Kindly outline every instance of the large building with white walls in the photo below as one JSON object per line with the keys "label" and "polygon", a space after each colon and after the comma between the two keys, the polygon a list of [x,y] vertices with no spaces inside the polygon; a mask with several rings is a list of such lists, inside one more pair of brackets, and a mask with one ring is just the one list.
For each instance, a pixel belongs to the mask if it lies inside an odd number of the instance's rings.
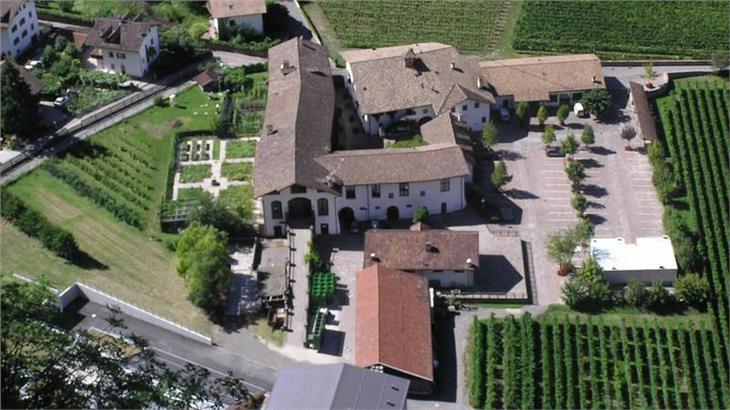
{"label": "large building with white walls", "polygon": [[86,45],[92,48],[90,63],[98,69],[108,72],[125,74],[135,77],[144,77],[149,71],[150,65],[159,56],[160,46],[157,25],[150,22],[130,21],[117,18],[98,18],[88,35]]}
{"label": "large building with white walls", "polygon": [[3,58],[11,58],[16,59],[24,52],[38,39],[40,31],[36,7],[34,1],[20,0],[2,0],[0,3],[0,53]]}

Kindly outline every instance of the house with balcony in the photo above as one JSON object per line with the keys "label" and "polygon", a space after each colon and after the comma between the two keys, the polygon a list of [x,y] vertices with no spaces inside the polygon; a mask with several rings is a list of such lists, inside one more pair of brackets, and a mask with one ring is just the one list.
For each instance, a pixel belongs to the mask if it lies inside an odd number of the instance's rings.
{"label": "house with balcony", "polygon": [[209,36],[214,39],[220,38],[227,29],[232,30],[245,26],[259,34],[264,32],[263,16],[266,12],[266,4],[265,0],[207,0],[206,6],[210,15]]}
{"label": "house with balcony", "polygon": [[149,71],[151,64],[159,55],[160,46],[157,25],[151,22],[131,21],[118,18],[98,18],[87,36],[85,44],[90,49],[88,62],[97,69],[112,73],[126,74],[133,77],[144,77]]}
{"label": "house with balcony", "polygon": [[474,165],[473,144],[466,125],[448,110],[421,126],[421,132],[425,145],[414,148],[393,148],[334,150],[336,134],[334,85],[326,50],[321,45],[296,37],[269,50],[269,90],[262,136],[257,144],[254,173],[254,195],[261,200],[264,219],[262,234],[266,236],[282,236],[291,219],[306,219],[314,228],[315,234],[334,234],[349,230],[358,221],[410,218],[418,206],[426,206],[431,214],[459,211],[466,207],[465,183],[471,180]]}
{"label": "house with balcony", "polygon": [[31,0],[1,0],[0,5],[0,55],[3,59],[8,58],[16,59],[32,46],[32,44],[39,38],[40,30],[35,2]]}
{"label": "house with balcony", "polygon": [[391,124],[401,120],[414,121],[421,125],[442,114],[450,113],[472,131],[481,131],[490,118],[490,111],[494,98],[481,77],[478,58],[462,55],[453,47],[439,43],[423,43],[381,48],[347,50],[341,53],[346,62],[347,77],[346,82],[365,130],[372,135],[376,135]]}

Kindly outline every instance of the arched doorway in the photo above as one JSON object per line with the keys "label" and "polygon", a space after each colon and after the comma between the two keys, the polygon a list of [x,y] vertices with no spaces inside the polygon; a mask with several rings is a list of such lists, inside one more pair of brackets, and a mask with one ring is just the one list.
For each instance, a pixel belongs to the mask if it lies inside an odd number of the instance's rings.
{"label": "arched doorway", "polygon": [[349,207],[341,208],[338,214],[339,221],[340,227],[341,232],[346,232],[350,230],[352,224],[355,220],[354,213],[353,209]]}
{"label": "arched doorway", "polygon": [[288,201],[288,218],[303,218],[312,216],[312,207],[311,200],[307,198],[295,198]]}
{"label": "arched doorway", "polygon": [[392,206],[388,208],[386,212],[386,216],[389,221],[394,221],[399,219],[399,210],[396,206]]}

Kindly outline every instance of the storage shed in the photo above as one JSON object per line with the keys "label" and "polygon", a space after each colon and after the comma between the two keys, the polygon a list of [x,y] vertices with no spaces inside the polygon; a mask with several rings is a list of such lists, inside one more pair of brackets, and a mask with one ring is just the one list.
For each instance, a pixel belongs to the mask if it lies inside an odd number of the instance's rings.
{"label": "storage shed", "polygon": [[636,280],[646,283],[659,282],[666,285],[673,284],[677,276],[677,266],[670,238],[666,235],[661,237],[654,237],[636,238],[635,243],[629,243],[623,237],[592,239],[591,244],[591,254],[604,270],[603,276],[606,281],[613,285],[623,285],[632,280]]}

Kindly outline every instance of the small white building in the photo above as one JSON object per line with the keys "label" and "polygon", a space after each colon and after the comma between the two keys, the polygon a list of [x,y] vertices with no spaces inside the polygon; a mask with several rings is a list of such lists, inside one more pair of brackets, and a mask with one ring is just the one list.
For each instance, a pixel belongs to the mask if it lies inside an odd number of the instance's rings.
{"label": "small white building", "polygon": [[626,285],[631,279],[646,283],[659,282],[666,285],[673,284],[677,276],[677,265],[671,241],[667,235],[660,237],[654,237],[636,238],[635,243],[629,243],[623,238],[609,238],[591,239],[591,254],[603,269],[603,278],[612,285]]}
{"label": "small white building", "polygon": [[495,97],[485,88],[486,83],[481,77],[477,57],[462,56],[454,47],[439,43],[425,43],[381,48],[348,50],[341,53],[346,62],[347,85],[366,132],[376,136],[381,128],[399,120],[411,120],[421,125],[442,114],[449,112],[473,131],[480,131],[489,120],[491,107]]}
{"label": "small white building", "polygon": [[230,29],[234,29],[245,25],[261,35],[264,31],[263,16],[266,12],[266,5],[265,0],[207,0],[207,8],[210,14],[209,36],[214,39],[218,39],[226,28]]}
{"label": "small white building", "polygon": [[0,3],[0,53],[3,59],[9,57],[15,59],[28,49],[39,37],[40,30],[35,2],[31,0],[2,0]]}
{"label": "small white building", "polygon": [[107,72],[125,74],[135,77],[144,77],[149,71],[150,65],[159,55],[160,46],[157,26],[153,23],[149,22],[129,21],[117,18],[98,18],[87,37],[85,45],[92,48],[89,61],[92,66]]}

